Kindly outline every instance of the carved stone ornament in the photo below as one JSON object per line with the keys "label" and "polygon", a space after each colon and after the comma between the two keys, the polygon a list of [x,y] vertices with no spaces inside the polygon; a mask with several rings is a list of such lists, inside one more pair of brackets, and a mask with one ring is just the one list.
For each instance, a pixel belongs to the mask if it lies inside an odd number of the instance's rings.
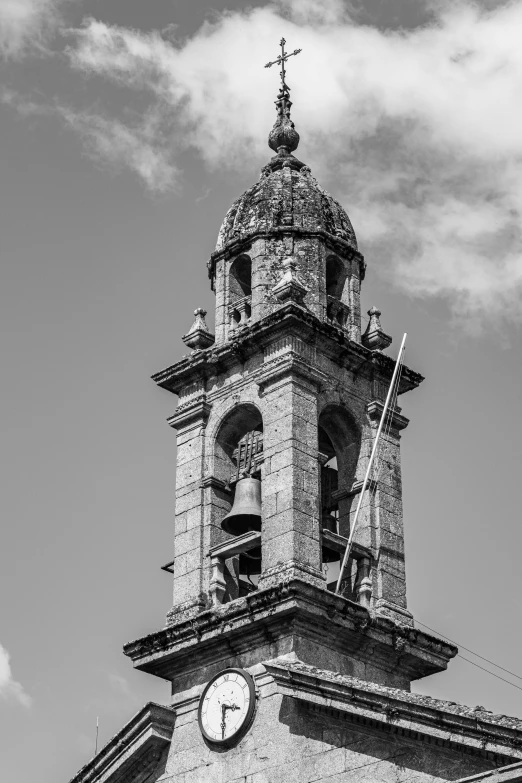
{"label": "carved stone ornament", "polygon": [[283,262],[284,273],[280,280],[272,290],[273,295],[281,302],[290,300],[302,304],[304,297],[308,291],[308,289],[299,277],[295,260],[291,257],[287,257]]}
{"label": "carved stone ornament", "polygon": [[382,329],[380,319],[381,311],[374,307],[372,307],[368,312],[370,319],[366,329],[361,338],[361,341],[363,345],[371,350],[385,350],[392,342],[392,337],[386,334]]}
{"label": "carved stone ornament", "polygon": [[277,152],[283,150],[288,153],[292,152],[297,149],[300,138],[298,133],[295,129],[294,123],[287,114],[282,114],[277,119],[272,129],[269,134],[268,144],[271,149]]}
{"label": "carved stone ornament", "polygon": [[207,348],[214,344],[215,340],[215,336],[210,332],[206,324],[205,319],[207,312],[202,308],[197,308],[194,312],[195,320],[187,334],[182,336],[182,340],[187,346],[193,350],[202,350]]}

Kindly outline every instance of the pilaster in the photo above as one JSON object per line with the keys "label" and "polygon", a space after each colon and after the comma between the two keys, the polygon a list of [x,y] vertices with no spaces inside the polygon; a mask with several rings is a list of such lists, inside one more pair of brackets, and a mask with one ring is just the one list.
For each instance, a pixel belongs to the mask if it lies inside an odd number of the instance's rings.
{"label": "pilaster", "polygon": [[265,349],[265,367],[261,380],[264,420],[263,533],[263,571],[260,578],[260,586],[268,585],[276,578],[280,581],[301,570],[306,579],[325,584],[321,569],[319,525],[319,496],[320,490],[317,454],[317,384],[316,371],[310,361],[313,357],[313,350],[297,337],[288,334]]}

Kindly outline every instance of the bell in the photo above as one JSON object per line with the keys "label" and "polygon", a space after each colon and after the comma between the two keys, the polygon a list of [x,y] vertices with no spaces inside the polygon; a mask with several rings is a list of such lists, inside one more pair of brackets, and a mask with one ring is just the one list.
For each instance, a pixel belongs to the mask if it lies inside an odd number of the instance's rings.
{"label": "bell", "polygon": [[239,479],[236,485],[234,501],[232,508],[229,513],[225,516],[221,524],[223,530],[236,536],[241,535],[252,530],[261,531],[261,481],[250,477]]}

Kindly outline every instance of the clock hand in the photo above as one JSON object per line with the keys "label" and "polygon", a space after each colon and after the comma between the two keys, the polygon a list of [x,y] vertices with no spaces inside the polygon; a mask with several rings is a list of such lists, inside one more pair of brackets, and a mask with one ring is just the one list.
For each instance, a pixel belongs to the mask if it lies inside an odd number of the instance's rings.
{"label": "clock hand", "polygon": [[226,703],[221,705],[222,713],[222,719],[221,724],[222,734],[222,738],[223,740],[225,736],[226,724],[226,711],[227,707]]}
{"label": "clock hand", "polygon": [[240,709],[238,705],[234,704],[229,704],[225,703],[221,705],[222,713],[222,721],[220,725],[222,730],[222,739],[224,739],[226,727],[226,710],[230,710],[234,711]]}

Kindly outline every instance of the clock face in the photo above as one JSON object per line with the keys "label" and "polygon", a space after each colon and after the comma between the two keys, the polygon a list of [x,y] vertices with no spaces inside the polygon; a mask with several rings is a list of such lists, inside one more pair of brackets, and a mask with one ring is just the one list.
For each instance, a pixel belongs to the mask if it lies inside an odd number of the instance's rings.
{"label": "clock face", "polygon": [[212,679],[205,689],[201,697],[198,716],[200,728],[204,737],[214,743],[227,744],[237,737],[249,724],[255,708],[255,687],[253,679],[247,672],[240,669],[227,669]]}

